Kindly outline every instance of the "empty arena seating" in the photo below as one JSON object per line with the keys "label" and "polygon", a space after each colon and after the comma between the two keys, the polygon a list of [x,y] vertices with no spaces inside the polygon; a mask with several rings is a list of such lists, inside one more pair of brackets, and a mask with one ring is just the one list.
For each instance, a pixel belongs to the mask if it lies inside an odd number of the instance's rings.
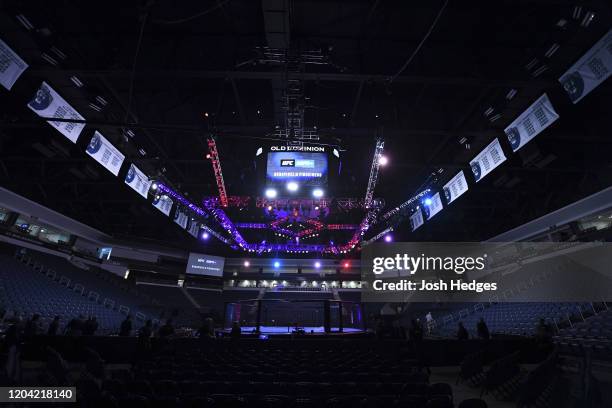
{"label": "empty arena seating", "polygon": [[586,347],[594,349],[596,351],[612,354],[612,310],[604,310],[582,322],[577,323],[569,327],[562,329],[555,338],[555,341],[566,348],[579,348]]}
{"label": "empty arena seating", "polygon": [[596,309],[592,303],[554,303],[532,302],[508,302],[510,303],[468,304],[458,305],[448,313],[439,313],[436,317],[436,327],[435,334],[447,337],[455,337],[457,330],[457,323],[461,320],[468,331],[471,337],[476,337],[476,324],[482,316],[492,334],[533,335],[539,320],[543,318],[547,324],[557,330],[577,321],[582,321],[593,315]]}
{"label": "empty arena seating", "polygon": [[106,306],[89,298],[74,287],[70,288],[59,279],[55,280],[44,275],[45,271],[37,270],[10,256],[0,255],[0,261],[3,266],[0,270],[0,299],[5,309],[27,318],[34,313],[38,313],[44,321],[49,321],[56,315],[61,316],[61,328],[71,319],[79,315],[88,316],[96,316],[99,324],[99,333],[111,333],[118,327],[125,316],[115,309]]}

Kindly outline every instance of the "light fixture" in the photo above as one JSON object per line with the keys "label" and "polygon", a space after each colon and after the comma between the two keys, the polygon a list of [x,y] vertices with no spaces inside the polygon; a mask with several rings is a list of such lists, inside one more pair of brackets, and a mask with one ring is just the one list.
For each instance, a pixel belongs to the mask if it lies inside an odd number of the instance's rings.
{"label": "light fixture", "polygon": [[384,241],[388,243],[392,242],[392,236],[389,234],[387,234],[386,236],[385,234]]}
{"label": "light fixture", "polygon": [[288,191],[293,192],[297,191],[299,188],[299,184],[293,181],[289,181],[286,186]]}
{"label": "light fixture", "polygon": [[279,261],[275,261],[273,265],[274,265],[274,268],[278,268],[280,267],[280,263]]}
{"label": "light fixture", "polygon": [[158,185],[155,181],[153,184],[152,182],[151,189],[153,190],[157,190],[158,186]]}
{"label": "light fixture", "polygon": [[345,267],[343,268],[348,268],[350,267],[350,263],[349,262],[345,262],[343,266]]}
{"label": "light fixture", "polygon": [[201,236],[203,240],[208,240],[210,236],[208,232],[204,231],[206,232],[203,232]]}
{"label": "light fixture", "polygon": [[378,164],[381,166],[386,166],[388,163],[388,158],[386,156],[382,155],[379,158]]}
{"label": "light fixture", "polygon": [[318,188],[317,188],[312,191],[312,193],[313,197],[318,198],[319,198],[323,197],[324,193],[322,189]]}
{"label": "light fixture", "polygon": [[424,201],[424,205],[429,206],[433,203],[432,202],[431,198],[426,198]]}
{"label": "light fixture", "polygon": [[266,198],[272,199],[277,197],[277,192],[275,189],[271,188],[265,190],[265,194]]}
{"label": "light fixture", "polygon": [[250,262],[247,260],[245,260],[243,264],[245,268],[249,267],[250,266]]}
{"label": "light fixture", "polygon": [[320,269],[321,267],[321,263],[320,261],[316,261],[314,265],[316,269]]}

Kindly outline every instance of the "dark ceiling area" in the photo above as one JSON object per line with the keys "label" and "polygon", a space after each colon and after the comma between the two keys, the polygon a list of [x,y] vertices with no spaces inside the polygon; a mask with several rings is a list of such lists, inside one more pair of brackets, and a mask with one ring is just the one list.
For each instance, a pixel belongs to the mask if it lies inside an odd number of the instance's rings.
{"label": "dark ceiling area", "polygon": [[[0,11],[0,37],[30,65],[10,92],[0,88],[0,185],[122,240],[131,239],[228,254],[237,253],[216,239],[205,242],[193,238],[123,183],[124,170],[117,179],[84,153],[90,136],[83,136],[74,145],[25,106],[45,80],[86,118],[89,135],[96,129],[151,177],[173,187],[195,203],[219,194],[211,161],[206,159],[208,138],[216,141],[228,196],[262,197],[261,168],[254,154],[260,146],[298,141],[306,145],[323,145],[340,151],[341,171],[327,193],[331,197],[364,199],[377,139],[382,139],[389,164],[381,169],[373,194],[386,202],[381,215],[427,188],[437,191],[460,170],[470,173],[469,162],[496,137],[503,139],[507,160],[479,183],[471,181],[467,193],[413,233],[406,212],[375,224],[362,239],[368,239],[392,225],[395,241],[482,241],[612,185],[611,81],[604,82],[577,104],[571,102],[557,79],[612,27],[612,6],[609,1],[548,0],[450,1],[215,0],[193,1],[150,0],[113,2],[3,1]],[[506,143],[503,129],[545,92],[561,118],[515,154]],[[300,136],[287,131],[287,107],[283,96],[292,85],[300,88]],[[263,210],[253,205],[226,210],[233,222],[257,222]],[[364,209],[336,211],[331,222],[359,225],[367,214]],[[328,231],[327,235],[311,239],[346,241],[351,237],[348,231]],[[249,240],[274,239],[254,230],[243,233]],[[97,95],[108,103],[93,110]],[[18,16],[25,16],[34,28],[26,29]],[[42,55],[56,55],[52,64]],[[595,16],[584,24],[585,13]],[[74,76],[85,86],[75,87]]]}

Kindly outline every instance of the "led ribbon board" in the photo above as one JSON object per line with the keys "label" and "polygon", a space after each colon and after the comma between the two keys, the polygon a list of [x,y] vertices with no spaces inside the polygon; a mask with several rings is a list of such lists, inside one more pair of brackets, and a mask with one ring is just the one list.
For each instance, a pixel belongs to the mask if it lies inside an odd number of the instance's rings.
{"label": "led ribbon board", "polygon": [[502,150],[497,137],[470,162],[471,169],[477,183],[478,182],[494,169],[506,160],[506,158]]}
{"label": "led ribbon board", "polygon": [[[26,105],[40,117],[51,117],[60,119],[85,120],[81,115],[58,94],[45,82],[42,82],[33,99]],[[84,123],[49,121],[46,122],[55,128],[67,138],[74,143],[76,143],[85,125]]]}
{"label": "led ribbon board", "polygon": [[101,134],[96,130],[86,149],[87,154],[94,158],[99,163],[117,177],[125,157],[119,150],[118,150]]}
{"label": "led ribbon board", "polygon": [[431,204],[422,206],[425,213],[427,220],[429,220],[432,218],[443,209],[440,193],[439,192],[437,193],[431,197]]}
{"label": "led ribbon board", "polygon": [[546,93],[539,98],[504,130],[505,133],[512,148],[515,152],[530,141],[559,118],[559,116],[555,111]]}
{"label": "led ribbon board", "polygon": [[468,187],[464,172],[461,170],[447,183],[443,186],[443,190],[447,205],[455,200],[464,193],[468,191]]}
{"label": "led ribbon board", "polygon": [[14,84],[24,71],[28,68],[28,64],[23,61],[5,42],[0,39],[0,84],[8,90],[10,90]]}
{"label": "led ribbon board", "polygon": [[172,209],[173,201],[171,198],[164,194],[164,195],[156,195],[152,203],[153,206],[167,216],[169,216],[171,209]]}
{"label": "led ribbon board", "polygon": [[558,79],[570,99],[574,104],[578,102],[595,88],[609,77],[612,71],[612,28],[586,53]]}
{"label": "led ribbon board", "polygon": [[416,211],[413,215],[410,216],[410,222],[412,230],[413,231],[414,231],[424,224],[424,220],[423,215],[420,209],[418,207]]}
{"label": "led ribbon board", "polygon": [[152,183],[146,175],[133,164],[131,164],[125,178],[125,183],[145,198],[147,198],[148,192]]}

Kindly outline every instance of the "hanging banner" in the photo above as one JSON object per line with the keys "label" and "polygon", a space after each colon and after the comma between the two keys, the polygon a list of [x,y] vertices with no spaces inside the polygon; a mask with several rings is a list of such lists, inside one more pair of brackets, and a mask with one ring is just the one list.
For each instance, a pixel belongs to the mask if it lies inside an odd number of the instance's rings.
{"label": "hanging banner", "polygon": [[423,209],[425,213],[427,221],[428,220],[429,220],[443,209],[443,207],[441,197],[439,192],[438,192],[430,198],[431,202],[429,205],[423,205]]}
{"label": "hanging banner", "polygon": [[410,216],[410,220],[412,231],[414,231],[420,227],[424,222],[423,216],[421,211],[418,207],[416,211],[413,215]]}
{"label": "hanging banner", "polygon": [[129,185],[133,189],[145,198],[147,198],[148,192],[152,183],[146,175],[133,164],[131,164],[127,174],[125,178],[125,183]]}
{"label": "hanging banner", "polygon": [[24,71],[28,68],[28,64],[23,61],[5,42],[0,39],[0,84],[10,91],[14,84]]}
{"label": "hanging banner", "polygon": [[102,134],[97,131],[95,131],[86,149],[87,154],[94,158],[99,163],[116,176],[117,176],[124,160],[125,156],[110,143]]}
{"label": "hanging banner", "polygon": [[498,139],[496,138],[471,161],[470,164],[471,169],[476,181],[477,182],[506,160],[506,158],[502,150]]}
{"label": "hanging banner", "polygon": [[468,185],[463,171],[461,170],[447,183],[443,186],[443,190],[447,205],[449,204],[463,194],[468,191]]}
{"label": "hanging banner", "polygon": [[166,195],[156,195],[152,203],[155,208],[156,208],[167,216],[169,216],[171,209],[172,209],[173,201],[171,198]]}
{"label": "hanging banner", "polygon": [[514,152],[518,150],[558,119],[559,115],[555,111],[546,93],[539,98],[504,130],[510,144]]}
{"label": "hanging banner", "polygon": [[188,215],[178,208],[175,212],[174,217],[174,222],[179,225],[184,229],[186,229],[188,221]]}
{"label": "hanging banner", "polygon": [[189,226],[188,231],[193,237],[197,238],[199,234],[200,226],[200,224],[195,220],[191,220]]}
{"label": "hanging banner", "polygon": [[575,104],[595,88],[609,77],[612,71],[612,28],[586,53],[570,68],[559,78],[559,81],[568,95],[571,101]]}
{"label": "hanging banner", "polygon": [[[85,120],[84,118],[45,82],[42,83],[35,96],[28,104],[28,107],[40,117],[50,117],[62,119]],[[75,144],[85,125],[84,123],[63,122],[50,121],[47,122]]]}

